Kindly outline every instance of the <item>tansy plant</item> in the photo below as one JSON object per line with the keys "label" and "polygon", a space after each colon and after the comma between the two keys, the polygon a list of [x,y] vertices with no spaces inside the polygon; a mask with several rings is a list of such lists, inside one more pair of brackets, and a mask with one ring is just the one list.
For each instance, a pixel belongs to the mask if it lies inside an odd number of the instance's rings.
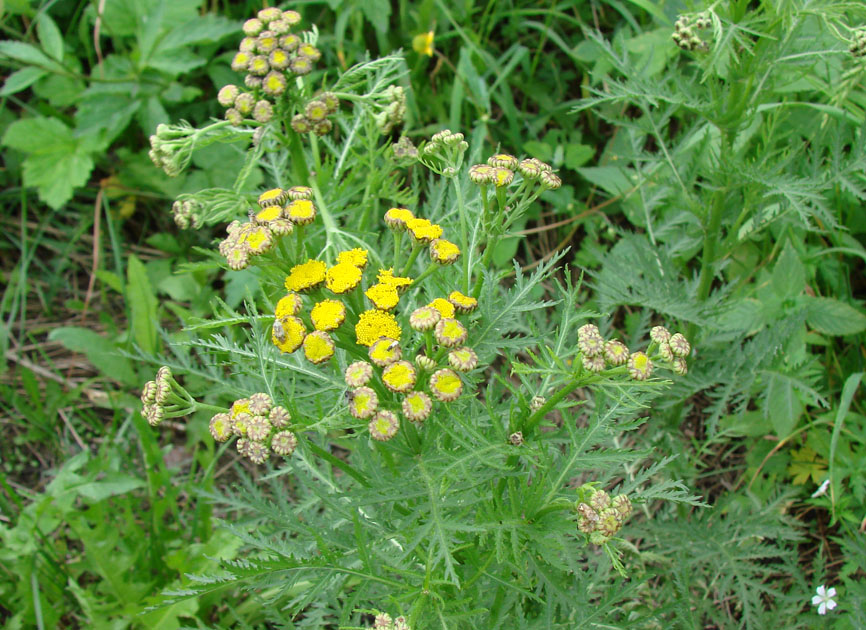
{"label": "tansy plant", "polygon": [[[648,420],[651,403],[674,377],[687,373],[691,347],[684,335],[646,324],[646,341],[618,339],[610,320],[581,310],[581,290],[554,257],[526,276],[516,261],[513,270],[494,270],[491,252],[528,208],[561,182],[548,164],[483,148],[483,137],[444,130],[419,145],[385,135],[403,122],[407,86],[396,85],[406,73],[400,56],[368,61],[339,75],[328,65],[329,53],[315,48],[316,31],[300,32],[302,21],[295,12],[265,9],[244,25],[244,38],[232,64],[244,80],[219,92],[227,118],[202,129],[164,127],[155,138],[156,160],[170,171],[185,168],[195,147],[210,141],[234,142],[248,153],[247,166],[231,187],[182,196],[174,207],[181,226],[221,225],[208,263],[225,269],[227,283],[241,283],[248,295],[243,312],[219,302],[212,320],[187,322],[185,346],[209,366],[201,370],[188,360],[163,368],[143,392],[144,415],[155,427],[165,418],[191,414],[191,433],[234,449],[242,461],[239,490],[206,497],[247,518],[225,524],[250,547],[245,560],[224,564],[221,574],[193,577],[187,591],[165,594],[164,604],[229,587],[251,589],[278,616],[299,627],[460,628],[520,619],[574,624],[619,614],[624,598],[608,593],[612,568],[624,575],[635,547],[629,542],[662,499],[699,504],[680,483],[664,478],[665,460],[647,466],[629,433]],[[185,372],[213,383],[192,393],[181,385]],[[252,172],[261,172],[268,185],[252,190]]]}

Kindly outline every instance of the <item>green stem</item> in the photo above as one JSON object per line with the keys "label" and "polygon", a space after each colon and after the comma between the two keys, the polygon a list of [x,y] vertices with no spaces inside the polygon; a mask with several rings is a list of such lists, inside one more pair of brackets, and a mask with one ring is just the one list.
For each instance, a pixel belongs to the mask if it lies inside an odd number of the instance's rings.
{"label": "green stem", "polygon": [[405,266],[400,275],[403,277],[407,276],[411,269],[421,250],[425,248],[424,244],[415,244],[406,265]]}
{"label": "green stem", "polygon": [[463,264],[464,276],[463,289],[465,292],[469,290],[470,278],[469,253],[468,220],[462,190],[461,182],[455,176],[454,180],[455,194],[457,202],[458,212],[460,216],[461,244],[463,255]]}
{"label": "green stem", "polygon": [[440,265],[432,261],[425,270],[425,271],[412,281],[417,285],[424,279],[439,269]]}
{"label": "green stem", "polygon": [[328,462],[333,466],[341,470],[355,479],[365,487],[370,487],[370,483],[363,474],[356,470],[345,461],[336,457],[311,441],[308,442],[309,447],[312,452]]}
{"label": "green stem", "polygon": [[394,254],[392,268],[397,269],[399,265],[400,256],[401,252],[402,238],[403,232],[397,230],[393,230],[394,250]]}

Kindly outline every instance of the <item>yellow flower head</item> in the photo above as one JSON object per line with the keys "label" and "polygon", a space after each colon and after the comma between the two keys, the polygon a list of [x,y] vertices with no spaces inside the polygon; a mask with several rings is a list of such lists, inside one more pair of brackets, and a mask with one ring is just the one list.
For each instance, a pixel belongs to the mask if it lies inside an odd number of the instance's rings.
{"label": "yellow flower head", "polygon": [[231,417],[233,420],[238,417],[242,413],[250,414],[250,408],[249,406],[250,402],[248,398],[242,398],[233,402],[231,409]]}
{"label": "yellow flower head", "polygon": [[646,354],[642,352],[634,352],[629,358],[627,365],[630,376],[636,380],[645,380],[652,374],[653,364]]}
{"label": "yellow flower head", "polygon": [[384,270],[380,269],[377,275],[378,283],[392,286],[399,292],[401,293],[407,289],[412,283],[412,279],[407,277],[394,276],[392,267],[391,269]]}
{"label": "yellow flower head", "polygon": [[509,154],[501,153],[500,154],[496,154],[488,158],[488,164],[493,167],[503,168],[508,169],[513,171],[517,169],[519,165],[517,158]]}
{"label": "yellow flower head", "polygon": [[304,225],[314,222],[316,215],[316,208],[312,201],[308,199],[295,199],[288,204],[285,208],[285,217],[299,225]]}
{"label": "yellow flower head", "polygon": [[441,315],[439,311],[431,306],[425,306],[414,310],[410,316],[410,325],[414,330],[422,332],[432,330],[441,319]]}
{"label": "yellow flower head", "polygon": [[284,353],[293,353],[300,347],[306,334],[306,329],[302,320],[295,316],[289,316],[282,319],[275,320],[272,331],[272,342]]}
{"label": "yellow flower head", "polygon": [[419,391],[412,391],[404,399],[402,403],[402,408],[404,416],[408,419],[414,421],[424,421],[429,416],[432,409],[432,402],[430,398],[426,393]]}
{"label": "yellow flower head", "polygon": [[414,240],[420,243],[428,243],[435,239],[440,238],[443,233],[441,226],[432,223],[426,219],[415,218],[407,221],[407,228]]}
{"label": "yellow flower head", "polygon": [[280,71],[271,71],[263,78],[262,90],[267,94],[274,96],[282,94],[285,90],[287,86],[287,82],[284,74]]}
{"label": "yellow flower head", "polygon": [[362,313],[361,314],[355,328],[357,343],[368,347],[381,337],[385,337],[391,339],[399,341],[402,331],[393,314],[378,310],[369,310]]}
{"label": "yellow flower head", "polygon": [[366,385],[369,381],[373,373],[373,369],[371,365],[365,361],[356,361],[347,367],[344,375],[347,385],[354,387],[360,387]]}
{"label": "yellow flower head", "polygon": [[347,392],[348,405],[350,414],[355,418],[360,419],[365,419],[371,417],[376,411],[378,407],[378,397],[374,390],[368,387],[361,387]]}
{"label": "yellow flower head", "polygon": [[397,304],[399,300],[399,295],[395,287],[388,284],[377,284],[370,287],[365,293],[377,309],[389,311],[393,309]]}
{"label": "yellow flower head", "polygon": [[427,57],[432,57],[434,52],[434,31],[430,29],[430,31],[413,36],[412,44],[413,50],[419,54],[429,56]]}
{"label": "yellow flower head", "polygon": [[340,326],[345,319],[346,313],[346,307],[341,301],[327,299],[316,304],[311,311],[310,316],[313,324],[317,331],[327,331],[334,330]]}
{"label": "yellow flower head", "polygon": [[457,371],[466,372],[470,371],[476,367],[478,362],[477,354],[470,347],[460,347],[449,352],[448,359],[451,366]]}
{"label": "yellow flower head", "polygon": [[397,417],[393,412],[387,410],[383,410],[378,412],[368,425],[371,437],[378,441],[386,441],[392,438],[397,433],[399,426],[399,421]]}
{"label": "yellow flower head", "polygon": [[278,205],[271,205],[265,207],[255,214],[255,221],[261,224],[266,224],[274,220],[279,219],[282,215],[282,208]]}
{"label": "yellow flower head", "polygon": [[326,276],[326,285],[328,289],[337,294],[344,294],[353,289],[360,283],[362,276],[362,270],[353,264],[345,262],[339,262],[338,264],[328,269]]}
{"label": "yellow flower head", "polygon": [[349,264],[363,270],[366,266],[368,261],[368,250],[359,248],[343,251],[338,254],[337,259],[337,264]]}
{"label": "yellow flower head", "polygon": [[288,189],[288,197],[293,200],[312,199],[313,192],[310,187],[298,185],[299,186],[294,186]]}
{"label": "yellow flower head", "polygon": [[271,235],[266,227],[250,224],[246,224],[250,227],[242,232],[237,241],[237,245],[246,245],[250,254],[255,255],[263,253],[269,249],[272,243]]}
{"label": "yellow flower head", "polygon": [[473,311],[478,305],[478,300],[473,297],[465,295],[458,291],[454,291],[449,294],[448,300],[460,313],[467,313]]}
{"label": "yellow flower head", "polygon": [[303,341],[304,354],[308,360],[315,364],[318,364],[328,360],[334,355],[335,349],[335,344],[328,333],[320,330],[318,330],[308,334]]}
{"label": "yellow flower head", "polygon": [[442,318],[453,318],[455,313],[455,306],[449,301],[443,298],[437,298],[427,305],[428,306],[434,308],[439,312]]}
{"label": "yellow flower head", "polygon": [[226,442],[232,434],[232,421],[230,416],[225,413],[219,413],[213,416],[209,424],[209,429],[211,434],[215,441],[220,442]]}
{"label": "yellow flower head", "polygon": [[270,206],[282,204],[287,197],[287,192],[280,188],[275,188],[264,192],[258,197],[258,204],[263,208]]}
{"label": "yellow flower head", "polygon": [[493,174],[493,182],[497,188],[509,185],[513,181],[514,173],[509,168],[495,167]]}
{"label": "yellow flower head", "polygon": [[387,388],[393,392],[402,393],[410,391],[415,384],[417,373],[413,365],[407,361],[397,361],[389,365],[383,370],[382,377],[382,381]]}
{"label": "yellow flower head", "polygon": [[434,331],[434,335],[438,343],[447,347],[453,347],[462,344],[468,336],[468,332],[465,326],[457,320],[452,318],[442,318],[436,325]]}
{"label": "yellow flower head", "polygon": [[405,208],[391,208],[385,213],[384,218],[385,222],[388,227],[397,231],[404,231],[407,227],[407,222],[415,218],[412,212]]}
{"label": "yellow flower head", "polygon": [[372,362],[379,367],[384,367],[401,359],[402,353],[400,345],[396,340],[386,337],[382,337],[373,342],[369,349],[369,355]]}
{"label": "yellow flower head", "polygon": [[326,263],[311,259],[306,262],[291,268],[290,274],[285,281],[285,287],[290,291],[302,291],[314,288],[324,282],[326,277],[327,267]]}
{"label": "yellow flower head", "polygon": [[275,315],[277,319],[283,319],[289,316],[297,315],[300,311],[302,307],[302,301],[300,296],[295,293],[290,293],[279,300],[275,308]]}
{"label": "yellow flower head", "polygon": [[430,380],[431,393],[439,400],[443,402],[447,402],[452,401],[458,398],[462,392],[462,382],[457,374],[450,369],[445,368],[439,370],[433,374]]}
{"label": "yellow flower head", "polygon": [[431,259],[439,264],[446,265],[454,263],[459,257],[461,252],[457,245],[444,239],[435,239],[430,243],[429,252]]}

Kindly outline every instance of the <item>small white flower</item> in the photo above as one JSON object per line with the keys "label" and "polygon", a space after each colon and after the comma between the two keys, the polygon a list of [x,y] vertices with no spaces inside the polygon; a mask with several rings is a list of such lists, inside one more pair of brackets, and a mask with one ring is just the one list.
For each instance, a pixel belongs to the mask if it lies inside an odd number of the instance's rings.
{"label": "small white flower", "polygon": [[826,493],[829,486],[830,481],[828,477],[810,497],[815,498],[822,496]]}
{"label": "small white flower", "polygon": [[824,584],[816,588],[817,595],[813,596],[811,605],[818,606],[818,614],[825,615],[827,611],[835,608],[837,604],[832,598],[836,596],[836,589],[832,587],[826,590]]}

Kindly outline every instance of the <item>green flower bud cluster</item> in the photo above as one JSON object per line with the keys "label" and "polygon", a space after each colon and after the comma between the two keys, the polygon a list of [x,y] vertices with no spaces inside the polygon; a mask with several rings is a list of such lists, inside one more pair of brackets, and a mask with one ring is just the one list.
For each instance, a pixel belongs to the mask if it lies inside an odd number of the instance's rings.
{"label": "green flower bud cluster", "polygon": [[263,124],[272,120],[277,99],[288,89],[290,77],[308,74],[321,56],[321,52],[300,35],[291,32],[292,27],[300,23],[301,17],[296,11],[271,7],[259,11],[256,18],[248,19],[243,26],[245,37],[241,42],[231,64],[232,69],[238,72],[245,72],[244,85],[250,91],[244,91],[238,86],[230,84],[221,88],[218,94],[218,102],[226,108],[225,119],[239,127],[247,116]]}
{"label": "green flower bud cluster", "polygon": [[167,366],[161,366],[157,372],[155,380],[149,381],[144,385],[141,395],[143,406],[141,413],[151,426],[158,426],[164,419],[185,416],[195,410],[195,401],[184,388],[177,383],[172,375],[171,369]]}
{"label": "green flower bud cluster", "polygon": [[584,370],[597,373],[607,369],[614,369],[625,365],[630,378],[641,381],[646,380],[653,374],[654,361],[680,375],[685,375],[688,370],[686,359],[691,350],[690,344],[682,334],[671,335],[667,330],[660,326],[653,328],[650,334],[651,342],[646,352],[632,352],[619,340],[604,340],[595,324],[585,324],[578,329],[578,347],[581,363]]}
{"label": "green flower bud cluster", "polygon": [[674,32],[671,37],[677,46],[686,51],[699,52],[707,52],[709,49],[709,43],[698,35],[695,31],[695,29],[702,31],[711,28],[712,22],[708,15],[704,14],[700,14],[694,17],[684,16],[679,16],[674,25]]}
{"label": "green flower bud cluster", "polygon": [[408,166],[416,162],[418,158],[418,150],[412,142],[407,136],[401,136],[397,143],[391,144],[391,151],[395,162],[401,165]]}
{"label": "green flower bud cluster", "polygon": [[290,456],[297,447],[297,436],[288,429],[291,419],[289,411],[283,407],[275,405],[271,397],[265,393],[255,393],[249,397],[235,400],[229,411],[215,414],[211,419],[209,425],[210,433],[216,442],[225,442],[233,437],[237,437],[236,447],[240,454],[256,464],[262,464],[269,458],[271,452],[284,457]]}
{"label": "green flower bud cluster", "polygon": [[862,57],[866,56],[866,29],[860,29],[855,32],[849,48],[850,53],[855,57]]}
{"label": "green flower bud cluster", "polygon": [[375,615],[374,621],[373,630],[411,630],[405,617],[403,616],[399,616],[393,619],[386,613],[381,613],[381,612]]}
{"label": "green flower bud cluster", "polygon": [[173,203],[172,207],[172,211],[175,222],[181,229],[188,229],[192,227],[196,229],[200,228],[202,223],[201,210],[200,204],[196,201],[187,199],[188,200],[178,200]]}
{"label": "green flower bud cluster", "polygon": [[153,163],[171,177],[179,175],[189,162],[192,152],[192,146],[191,137],[199,132],[188,125],[176,125],[158,124],[155,134],[149,137],[151,148],[148,154]]}
{"label": "green flower bud cluster", "polygon": [[419,160],[426,166],[441,175],[454,176],[462,164],[464,153],[469,147],[461,132],[453,132],[449,129],[445,129],[432,136],[429,142],[424,145],[420,152]]}
{"label": "green flower bud cluster", "polygon": [[477,164],[470,167],[469,172],[470,180],[480,186],[486,186],[492,184],[497,188],[507,187],[513,182],[516,174],[520,174],[526,184],[537,181],[544,189],[558,189],[562,184],[561,180],[552,170],[551,166],[535,158],[519,160],[512,155],[505,153],[500,153],[489,157],[486,164]]}
{"label": "green flower bud cluster", "polygon": [[402,124],[406,113],[406,97],[404,89],[399,86],[389,85],[386,89],[383,94],[385,101],[383,108],[380,112],[374,115],[374,119],[378,128],[382,134],[387,134],[391,132],[393,128]]}
{"label": "green flower bud cluster", "polygon": [[305,104],[303,113],[296,114],[292,119],[291,126],[296,133],[303,134],[312,132],[319,136],[325,135],[332,130],[333,124],[329,117],[336,112],[339,106],[339,100],[332,92],[323,92]]}
{"label": "green flower bud cluster", "polygon": [[611,498],[604,490],[597,489],[588,483],[578,490],[582,498],[574,503],[574,508],[578,515],[578,530],[588,536],[590,544],[601,545],[607,542],[617,534],[632,512],[632,503],[624,493]]}

